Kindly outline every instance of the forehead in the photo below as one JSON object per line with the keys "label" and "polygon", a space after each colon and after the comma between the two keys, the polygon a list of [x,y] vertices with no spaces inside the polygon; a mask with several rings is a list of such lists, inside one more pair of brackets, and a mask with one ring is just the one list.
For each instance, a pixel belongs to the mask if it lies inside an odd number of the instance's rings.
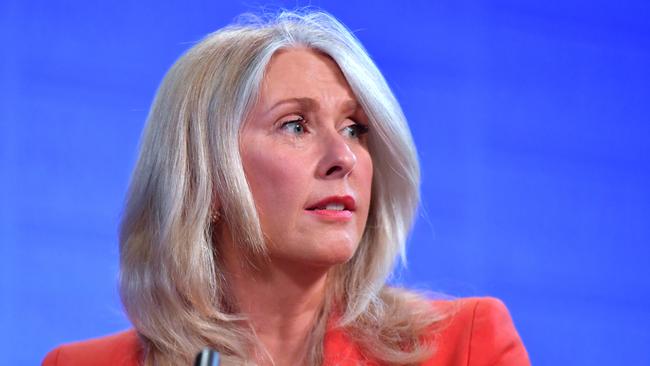
{"label": "forehead", "polygon": [[261,101],[271,102],[286,98],[303,97],[321,97],[326,96],[330,98],[356,100],[341,70],[332,58],[316,50],[302,47],[279,50],[273,55],[267,66],[261,88]]}

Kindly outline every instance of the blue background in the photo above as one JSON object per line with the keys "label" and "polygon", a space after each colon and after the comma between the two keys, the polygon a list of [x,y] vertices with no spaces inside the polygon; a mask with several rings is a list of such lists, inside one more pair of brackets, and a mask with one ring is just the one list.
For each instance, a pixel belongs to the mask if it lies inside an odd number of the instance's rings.
{"label": "blue background", "polygon": [[[311,1],[336,16],[356,32],[390,82],[412,126],[423,169],[423,207],[409,246],[410,265],[398,280],[410,286],[464,296],[492,295],[505,300],[535,365],[650,365],[650,153],[650,97],[650,3],[646,1],[378,1]],[[0,201],[0,365],[36,365],[48,350],[61,343],[101,335],[129,327],[116,293],[117,262],[117,227],[129,176],[135,161],[139,134],[158,83],[176,58],[204,35],[225,25],[242,12],[260,9],[258,1],[134,2],[40,1],[2,1],[0,9],[1,72],[0,101]],[[272,2],[289,8],[307,2]]]}

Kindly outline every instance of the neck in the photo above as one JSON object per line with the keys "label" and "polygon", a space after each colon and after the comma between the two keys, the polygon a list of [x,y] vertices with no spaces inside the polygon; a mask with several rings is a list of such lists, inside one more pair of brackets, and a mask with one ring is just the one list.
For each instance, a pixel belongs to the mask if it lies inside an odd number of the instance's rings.
{"label": "neck", "polygon": [[247,317],[256,334],[276,366],[305,364],[307,352],[307,340],[320,310],[324,302],[325,286],[327,275],[327,268],[309,268],[275,259],[271,259],[258,268],[253,268],[239,257],[230,258],[225,254],[226,266],[230,288],[235,298],[239,311]]}

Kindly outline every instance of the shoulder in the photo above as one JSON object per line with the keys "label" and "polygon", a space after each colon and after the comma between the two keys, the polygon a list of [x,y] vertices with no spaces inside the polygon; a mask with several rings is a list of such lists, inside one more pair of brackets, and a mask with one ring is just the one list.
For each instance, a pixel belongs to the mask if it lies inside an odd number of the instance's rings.
{"label": "shoulder", "polygon": [[484,298],[465,298],[454,300],[438,300],[432,302],[434,308],[442,314],[447,314],[446,318],[440,322],[433,333],[436,350],[434,357],[426,365],[458,364],[469,365],[530,365],[527,353],[514,325],[508,310],[501,300],[485,296]]}
{"label": "shoulder", "polygon": [[140,365],[141,351],[141,347],[139,339],[134,329],[90,340],[66,344],[58,347],[48,353],[42,363],[43,366],[62,366],[95,365],[99,366],[106,365],[133,366]]}

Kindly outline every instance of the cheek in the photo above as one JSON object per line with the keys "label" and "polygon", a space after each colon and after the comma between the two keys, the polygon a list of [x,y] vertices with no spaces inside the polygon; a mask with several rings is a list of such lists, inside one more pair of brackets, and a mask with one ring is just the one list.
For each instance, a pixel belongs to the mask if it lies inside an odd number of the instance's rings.
{"label": "cheek", "polygon": [[306,168],[296,160],[296,155],[284,154],[276,149],[255,148],[242,153],[242,158],[247,180],[250,186],[259,214],[263,217],[272,217],[290,212],[287,208],[294,206],[301,196],[300,190],[305,188],[308,182],[303,179],[300,173]]}
{"label": "cheek", "polygon": [[363,150],[357,154],[357,170],[359,178],[359,186],[360,194],[363,194],[367,199],[368,203],[371,195],[373,174],[373,163],[370,155],[367,150]]}

